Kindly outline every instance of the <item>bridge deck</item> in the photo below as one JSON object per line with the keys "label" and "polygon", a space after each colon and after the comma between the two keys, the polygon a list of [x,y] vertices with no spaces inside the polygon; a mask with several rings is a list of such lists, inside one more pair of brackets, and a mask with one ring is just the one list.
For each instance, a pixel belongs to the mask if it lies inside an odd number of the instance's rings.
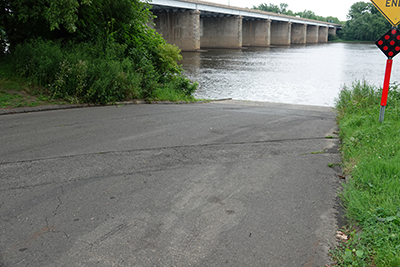
{"label": "bridge deck", "polygon": [[153,0],[149,3],[153,6],[152,10],[173,10],[175,11],[185,9],[194,10],[198,10],[202,12],[202,16],[215,16],[222,15],[227,16],[231,15],[237,16],[241,16],[245,19],[265,19],[275,21],[287,22],[317,26],[333,28],[341,28],[343,25],[302,18],[286,15],[279,14],[257,10],[226,5],[215,3],[203,1],[189,0],[181,1],[183,0]]}

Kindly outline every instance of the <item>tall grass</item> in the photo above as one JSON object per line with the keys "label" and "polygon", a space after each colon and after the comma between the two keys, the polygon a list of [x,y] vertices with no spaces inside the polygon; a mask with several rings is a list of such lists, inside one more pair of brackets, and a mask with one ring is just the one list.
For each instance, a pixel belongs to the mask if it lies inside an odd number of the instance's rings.
{"label": "tall grass", "polygon": [[152,61],[146,60],[145,56],[126,56],[128,49],[126,45],[112,43],[101,45],[93,43],[65,44],[55,41],[48,41],[40,39],[33,39],[17,46],[11,55],[7,55],[1,64],[8,64],[16,74],[29,80],[33,83],[46,88],[54,97],[61,98],[74,103],[97,103],[104,104],[123,100],[140,99],[172,100],[177,99],[195,99],[191,96],[197,87],[197,83],[192,84],[187,78],[180,74],[179,69],[174,69],[175,73],[170,72],[162,73],[163,68],[168,70],[167,65],[175,60],[170,55],[178,48],[168,45],[160,45],[160,49],[166,46],[160,55],[161,67],[157,69]]}
{"label": "tall grass", "polygon": [[344,185],[344,189],[341,195],[345,206],[347,216],[350,222],[348,233],[352,238],[334,252],[334,258],[340,266],[400,266],[400,129],[400,90],[397,84],[391,85],[384,123],[378,122],[380,107],[381,89],[370,85],[365,82],[356,82],[349,88],[345,87],[340,93],[336,101],[337,120],[340,128],[341,148],[344,172],[351,177]]}

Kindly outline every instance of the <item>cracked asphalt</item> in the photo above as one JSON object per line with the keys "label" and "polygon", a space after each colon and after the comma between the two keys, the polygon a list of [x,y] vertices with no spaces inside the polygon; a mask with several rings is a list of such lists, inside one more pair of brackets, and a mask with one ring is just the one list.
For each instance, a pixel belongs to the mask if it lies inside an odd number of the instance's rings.
{"label": "cracked asphalt", "polygon": [[329,263],[328,249],[336,242],[334,236],[338,226],[338,211],[337,194],[340,186],[339,171],[328,167],[328,163],[339,163],[338,138],[327,140],[326,136],[336,136],[335,115],[329,107],[304,106],[237,101],[182,105],[134,105],[86,108],[5,115],[0,116],[0,267],[23,266],[322,266]]}

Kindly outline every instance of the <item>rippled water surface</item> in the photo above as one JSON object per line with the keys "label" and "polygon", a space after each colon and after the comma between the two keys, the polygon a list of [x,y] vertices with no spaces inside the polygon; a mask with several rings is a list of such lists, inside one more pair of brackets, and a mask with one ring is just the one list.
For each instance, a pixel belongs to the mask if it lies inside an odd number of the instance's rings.
{"label": "rippled water surface", "polygon": [[[194,81],[198,81],[200,86],[195,95],[198,98],[210,98],[214,99],[229,98],[247,100],[329,106],[333,106],[335,97],[344,85],[350,86],[355,80],[363,80],[380,87],[382,86],[386,63],[386,56],[373,44],[331,43],[314,45],[262,48],[253,48],[233,50],[218,49],[205,52],[182,52],[183,58],[181,62],[187,76]],[[391,82],[400,80],[399,64],[394,58],[394,62]]]}

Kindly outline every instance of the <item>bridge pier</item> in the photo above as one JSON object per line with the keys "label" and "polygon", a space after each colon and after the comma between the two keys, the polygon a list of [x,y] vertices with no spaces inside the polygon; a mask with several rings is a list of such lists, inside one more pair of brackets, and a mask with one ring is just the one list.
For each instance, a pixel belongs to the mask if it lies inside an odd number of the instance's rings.
{"label": "bridge pier", "polygon": [[319,37],[318,38],[319,30],[319,26],[307,25],[307,39],[306,43],[309,44],[311,44],[318,43]]}
{"label": "bridge pier", "polygon": [[258,46],[263,47],[274,45],[307,44],[327,43],[329,34],[335,35],[337,29],[340,29],[341,25],[331,23],[272,13],[211,3],[200,0],[152,0],[151,5],[152,12],[156,15],[154,28],[169,43],[177,45],[183,51],[194,51],[204,48],[240,48],[243,46]]}
{"label": "bridge pier", "polygon": [[271,24],[271,42],[270,40],[271,45],[290,45],[291,43],[291,22],[283,22],[273,21]]}
{"label": "bridge pier", "polygon": [[265,47],[270,45],[270,34],[271,20],[264,20],[256,19],[258,20],[253,19],[251,20],[247,19],[242,21],[242,46],[252,46]]}
{"label": "bridge pier", "polygon": [[305,24],[297,24],[293,23],[292,26],[291,39],[291,43],[294,44],[306,44],[307,38],[307,25]]}
{"label": "bridge pier", "polygon": [[154,20],[155,25],[155,29],[168,43],[177,45],[182,51],[194,51],[200,49],[200,11],[196,10],[184,10],[186,11],[168,12],[153,12],[156,17]]}
{"label": "bridge pier", "polygon": [[242,47],[242,16],[217,16],[213,17],[201,17],[201,35],[200,46],[203,48],[238,48]]}
{"label": "bridge pier", "polygon": [[328,41],[328,27],[321,27],[320,25],[319,29],[318,38],[318,42],[321,43],[327,43]]}

